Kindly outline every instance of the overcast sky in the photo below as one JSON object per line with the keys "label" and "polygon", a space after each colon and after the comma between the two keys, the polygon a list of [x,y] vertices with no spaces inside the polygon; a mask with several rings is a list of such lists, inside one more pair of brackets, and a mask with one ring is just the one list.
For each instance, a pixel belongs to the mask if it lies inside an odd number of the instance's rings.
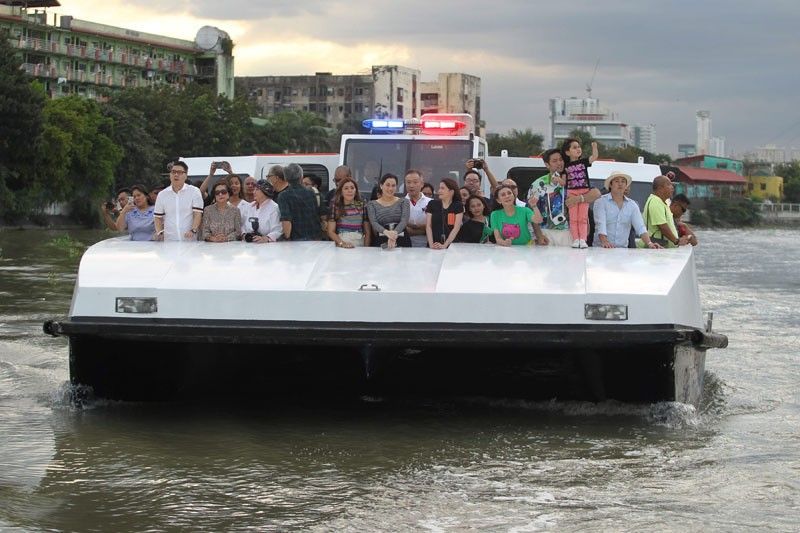
{"label": "overcast sky", "polygon": [[547,128],[549,98],[557,96],[583,96],[598,58],[599,64],[591,92],[627,123],[656,124],[658,152],[677,153],[677,143],[696,141],[695,112],[700,109],[711,110],[713,135],[725,137],[728,150],[740,154],[759,145],[800,146],[800,0],[662,0],[542,2],[530,0],[464,1],[424,0],[352,2],[293,0],[254,1],[250,0],[140,0],[116,1],[62,0],[58,13],[112,25],[191,39],[202,25],[214,25],[230,33],[235,43],[236,75],[288,75],[330,71],[336,74],[367,72],[373,64],[396,64],[421,69],[423,81],[434,80],[439,72],[465,72],[482,78],[482,114],[490,132],[530,128],[543,134]]}

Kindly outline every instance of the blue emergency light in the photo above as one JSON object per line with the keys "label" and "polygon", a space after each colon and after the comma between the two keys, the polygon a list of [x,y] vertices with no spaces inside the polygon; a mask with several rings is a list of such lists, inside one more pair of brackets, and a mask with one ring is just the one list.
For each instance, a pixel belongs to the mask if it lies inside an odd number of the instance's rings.
{"label": "blue emergency light", "polygon": [[402,131],[405,127],[405,122],[401,119],[367,119],[362,122],[362,127],[375,131],[395,131],[399,130]]}

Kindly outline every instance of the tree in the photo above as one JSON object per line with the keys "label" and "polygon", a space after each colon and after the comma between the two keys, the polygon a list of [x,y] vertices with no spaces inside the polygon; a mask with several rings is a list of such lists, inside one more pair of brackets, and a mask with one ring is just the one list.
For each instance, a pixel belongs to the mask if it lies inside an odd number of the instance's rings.
{"label": "tree", "polygon": [[525,130],[511,129],[507,135],[495,134],[487,134],[487,141],[490,155],[500,155],[503,150],[507,150],[509,156],[524,157],[540,154],[543,150],[543,145],[544,139],[543,135],[534,132],[529,128]]}
{"label": "tree", "polygon": [[114,170],[122,158],[122,150],[111,139],[112,120],[102,115],[98,102],[76,96],[70,96],[47,101],[44,110],[44,124],[43,139],[38,156],[41,165],[39,169],[45,195],[43,199],[48,202],[69,201],[73,207],[73,212],[78,219],[88,220],[96,202],[107,194],[114,182]]}
{"label": "tree", "polygon": [[8,41],[8,33],[0,30],[0,217],[17,218],[33,207],[37,192],[31,183],[35,180],[36,148],[41,139],[42,129],[42,109],[45,99],[44,92],[39,85],[20,68],[20,62]]}
{"label": "tree", "polygon": [[800,202],[800,161],[795,160],[789,163],[780,164],[776,166],[774,174],[784,178],[784,201],[790,203],[796,203]]}

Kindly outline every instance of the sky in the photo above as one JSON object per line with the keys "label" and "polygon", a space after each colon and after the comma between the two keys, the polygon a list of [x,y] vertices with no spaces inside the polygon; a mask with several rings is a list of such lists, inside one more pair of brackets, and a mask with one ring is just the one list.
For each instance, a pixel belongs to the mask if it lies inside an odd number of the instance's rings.
{"label": "sky", "polygon": [[586,85],[591,82],[593,95],[628,124],[656,124],[657,151],[677,155],[677,144],[696,142],[695,112],[702,109],[711,111],[713,136],[726,137],[726,151],[738,155],[764,144],[800,147],[800,0],[606,0],[562,2],[527,0],[466,1],[422,0],[353,2],[300,0],[272,0],[264,3],[250,0],[104,0],[61,0],[62,7],[51,11],[85,20],[193,40],[200,26],[209,25],[228,31],[235,43],[236,75],[300,75],[323,71],[338,74],[368,73],[375,64],[395,64],[420,69],[423,81],[435,80],[439,72],[463,72],[481,77],[482,114],[489,132],[503,133],[513,128],[547,132],[549,97],[586,96]]}

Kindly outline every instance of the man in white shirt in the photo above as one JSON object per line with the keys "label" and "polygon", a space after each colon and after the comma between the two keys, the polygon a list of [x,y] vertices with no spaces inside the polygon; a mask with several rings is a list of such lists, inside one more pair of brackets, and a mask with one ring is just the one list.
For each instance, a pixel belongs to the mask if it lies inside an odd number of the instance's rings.
{"label": "man in white shirt", "polygon": [[156,233],[156,240],[175,241],[195,241],[201,224],[204,204],[201,192],[197,187],[186,183],[188,167],[182,160],[173,163],[170,169],[170,178],[171,186],[161,191],[157,196],[154,212],[154,221]]}
{"label": "man in white shirt", "polygon": [[405,230],[410,237],[412,247],[419,247],[423,248],[427,247],[426,224],[426,207],[431,199],[422,194],[422,186],[425,183],[419,170],[409,169],[405,175],[405,189],[407,192],[405,198],[409,200],[410,206],[410,216]]}

